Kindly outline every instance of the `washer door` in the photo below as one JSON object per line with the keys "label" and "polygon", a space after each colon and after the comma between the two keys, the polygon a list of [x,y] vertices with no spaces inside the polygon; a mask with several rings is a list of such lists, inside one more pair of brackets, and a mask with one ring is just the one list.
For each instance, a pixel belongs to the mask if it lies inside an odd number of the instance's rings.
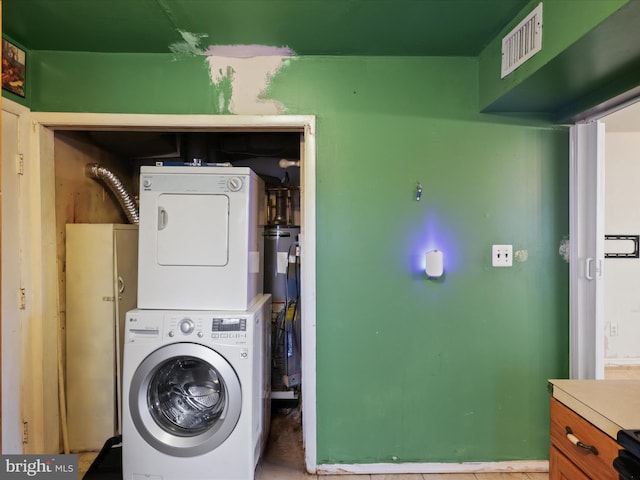
{"label": "washer door", "polygon": [[232,366],[218,353],[202,345],[190,343],[175,343],[158,349],[143,360],[134,374],[130,385],[129,406],[133,422],[138,432],[151,446],[164,453],[175,456],[186,457],[204,454],[214,449],[224,442],[235,428],[241,413],[242,397],[240,382]]}

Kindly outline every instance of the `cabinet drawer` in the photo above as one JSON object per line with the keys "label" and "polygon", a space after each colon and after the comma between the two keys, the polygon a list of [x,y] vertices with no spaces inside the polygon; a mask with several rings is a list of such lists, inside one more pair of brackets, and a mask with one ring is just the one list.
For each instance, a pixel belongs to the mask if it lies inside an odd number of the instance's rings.
{"label": "cabinet drawer", "polygon": [[[617,480],[618,476],[613,467],[613,461],[617,456],[619,447],[614,440],[560,402],[551,397],[550,414],[550,431],[551,443],[572,462],[591,478],[601,480]],[[597,453],[573,444],[567,436],[567,426],[571,429],[573,434],[582,444],[595,447]]]}
{"label": "cabinet drawer", "polygon": [[587,476],[572,463],[552,445],[550,448],[550,458],[549,456],[550,463],[549,480],[591,480]]}

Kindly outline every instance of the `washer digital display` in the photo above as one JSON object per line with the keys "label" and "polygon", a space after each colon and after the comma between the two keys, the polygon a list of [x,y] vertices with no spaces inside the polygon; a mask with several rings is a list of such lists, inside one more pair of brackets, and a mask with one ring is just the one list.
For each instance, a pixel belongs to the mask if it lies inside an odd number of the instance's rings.
{"label": "washer digital display", "polygon": [[242,331],[246,331],[246,319],[242,318],[214,318],[212,324],[212,332],[225,332]]}

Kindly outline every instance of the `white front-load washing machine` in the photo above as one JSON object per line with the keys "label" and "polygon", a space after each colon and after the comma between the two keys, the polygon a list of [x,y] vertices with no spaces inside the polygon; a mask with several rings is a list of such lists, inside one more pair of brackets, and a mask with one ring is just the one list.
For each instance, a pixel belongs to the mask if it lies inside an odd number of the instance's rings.
{"label": "white front-load washing machine", "polygon": [[142,166],[140,173],[140,203],[138,281],[138,309],[223,310],[248,310],[257,296],[263,292],[262,255],[263,243],[260,219],[264,217],[264,182],[248,167],[210,167]]}
{"label": "white front-load washing machine", "polygon": [[253,480],[255,469],[265,444],[270,422],[270,295],[261,295],[249,311],[202,311],[132,310],[126,316],[123,380],[123,429],[122,440],[123,480]]}

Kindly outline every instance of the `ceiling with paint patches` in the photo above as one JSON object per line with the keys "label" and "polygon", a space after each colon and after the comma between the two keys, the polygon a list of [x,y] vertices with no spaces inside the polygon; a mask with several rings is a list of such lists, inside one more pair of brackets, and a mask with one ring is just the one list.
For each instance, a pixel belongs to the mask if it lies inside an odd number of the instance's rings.
{"label": "ceiling with paint patches", "polygon": [[529,0],[2,0],[3,33],[30,50],[45,50],[107,52],[164,53],[174,51],[201,52],[211,45],[253,44],[288,48],[298,55],[339,55],[476,56],[526,4]]}

